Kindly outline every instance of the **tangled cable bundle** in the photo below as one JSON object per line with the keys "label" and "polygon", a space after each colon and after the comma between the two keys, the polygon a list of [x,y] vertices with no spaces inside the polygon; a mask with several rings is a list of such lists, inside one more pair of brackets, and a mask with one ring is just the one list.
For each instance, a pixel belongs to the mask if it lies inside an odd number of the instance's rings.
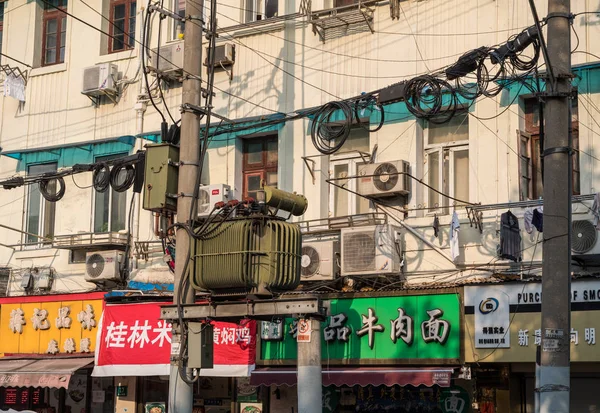
{"label": "tangled cable bundle", "polygon": [[423,75],[412,79],[406,83],[405,92],[405,102],[408,110],[416,117],[427,119],[434,123],[444,123],[450,120],[455,113],[457,108],[457,97],[454,88],[447,81],[440,78],[429,75]]}
{"label": "tangled cable bundle", "polygon": [[52,202],[56,202],[60,200],[64,196],[66,188],[65,182],[63,177],[57,176],[59,177],[53,177],[46,179],[42,179],[39,183],[39,189],[41,194],[47,201]]}
{"label": "tangled cable bundle", "polygon": [[116,164],[112,169],[110,173],[110,186],[117,192],[124,192],[133,185],[135,178],[136,173],[133,165],[129,164]]}
{"label": "tangled cable bundle", "polygon": [[110,184],[110,170],[108,164],[105,163],[101,163],[94,166],[93,173],[93,178],[92,180],[94,189],[98,192],[105,192],[108,188]]}
{"label": "tangled cable bundle", "polygon": [[[353,119],[353,110],[350,104],[345,101],[334,101],[326,104],[317,111],[314,117],[311,128],[311,136],[312,142],[316,149],[323,154],[328,155],[335,153],[342,147],[350,133]],[[343,115],[343,119],[337,120],[333,119],[334,114],[339,111]]]}

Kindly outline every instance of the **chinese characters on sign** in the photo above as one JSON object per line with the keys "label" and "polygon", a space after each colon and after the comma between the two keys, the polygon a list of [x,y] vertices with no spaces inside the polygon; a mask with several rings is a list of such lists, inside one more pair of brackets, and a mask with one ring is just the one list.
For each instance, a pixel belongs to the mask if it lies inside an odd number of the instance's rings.
{"label": "chinese characters on sign", "polygon": [[[92,340],[89,338],[82,337],[82,330],[91,331],[97,326],[94,313],[94,307],[90,304],[86,304],[83,311],[80,312],[77,318],[81,323],[81,328],[75,328],[71,329],[72,324],[72,320],[70,316],[71,306],[61,304],[52,323],[52,316],[47,308],[43,308],[44,304],[40,303],[40,305],[28,310],[29,314],[26,314],[23,308],[14,308],[10,310],[7,328],[15,334],[23,334],[25,328],[30,328],[37,332],[46,331],[50,331],[50,340],[45,344],[40,342],[38,347],[35,348],[34,352],[50,354],[56,354],[61,352],[70,353],[78,352],[77,344],[79,344],[79,352],[92,352]],[[60,338],[59,329],[71,330],[73,336],[64,338]],[[64,340],[61,345],[60,340]],[[32,348],[30,344],[28,349]]]}
{"label": "chinese characters on sign", "polygon": [[228,344],[234,344],[241,343],[249,345],[251,341],[250,327],[244,327],[238,326],[236,327],[223,328],[217,327],[213,327],[213,342],[215,345]]}
{"label": "chinese characters on sign", "polygon": [[[519,329],[517,334],[518,340],[518,345],[525,347],[529,346],[529,329]],[[595,334],[595,328],[584,328],[584,338],[587,345],[596,345]],[[570,342],[575,345],[579,345],[579,331],[572,328],[570,334]],[[536,329],[534,332],[534,345],[539,346],[541,345],[541,329]]]}
{"label": "chinese characters on sign", "polygon": [[[444,344],[448,338],[450,330],[450,323],[446,320],[442,319],[443,312],[440,308],[426,311],[429,319],[421,323],[421,337],[425,343],[438,342],[436,343]],[[414,336],[413,317],[407,315],[403,308],[398,308],[398,318],[390,321],[391,326],[390,339],[395,344],[399,338],[409,346],[412,345]],[[327,342],[348,342],[351,329],[345,325],[348,318],[345,313],[339,313],[331,316],[329,324],[324,330],[324,340]],[[372,349],[374,345],[375,333],[385,332],[385,328],[382,324],[378,324],[378,318],[373,308],[368,308],[367,314],[361,314],[362,324],[361,328],[355,332],[358,337],[368,336],[368,345]]]}
{"label": "chinese characters on sign", "polygon": [[144,345],[148,343],[154,344],[158,342],[158,347],[163,347],[166,341],[171,345],[171,334],[172,325],[164,321],[155,321],[151,324],[149,320],[144,320],[144,324],[140,326],[140,320],[136,320],[133,326],[126,325],[122,320],[118,325],[113,320],[106,328],[106,332],[105,343],[107,348],[115,347],[116,348],[123,348],[127,346],[130,348],[144,348]]}

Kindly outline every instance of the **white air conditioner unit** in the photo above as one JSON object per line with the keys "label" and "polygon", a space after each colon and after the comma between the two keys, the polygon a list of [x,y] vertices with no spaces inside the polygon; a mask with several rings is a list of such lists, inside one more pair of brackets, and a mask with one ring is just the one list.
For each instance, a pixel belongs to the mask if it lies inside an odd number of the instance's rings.
{"label": "white air conditioner unit", "polygon": [[334,280],[339,274],[339,270],[340,250],[339,241],[335,239],[320,239],[313,237],[304,237],[303,240],[301,254],[301,281],[315,281]]}
{"label": "white air conditioner unit", "polygon": [[123,254],[121,251],[113,250],[109,250],[105,251],[87,252],[85,267],[86,265],[85,279],[86,281],[96,283],[103,283],[108,281],[117,282],[121,281],[120,266],[123,259]]}
{"label": "white air conditioner unit", "polygon": [[199,218],[206,217],[210,215],[216,203],[221,202],[229,202],[231,191],[229,186],[224,184],[215,184],[213,185],[201,185],[199,191],[197,214]]}
{"label": "white air conditioner unit", "polygon": [[369,274],[383,274],[396,273],[400,272],[401,250],[401,245],[398,228],[388,224],[380,225],[359,227],[341,228],[341,251],[342,255],[341,266],[341,275],[345,276]]}
{"label": "white air conditioner unit", "polygon": [[581,256],[597,255],[600,254],[600,244],[597,240],[597,231],[592,221],[585,219],[574,219],[572,222],[571,243],[572,255]]}
{"label": "white air conditioner unit", "polygon": [[409,163],[405,161],[400,160],[396,161],[368,164],[366,164],[358,167],[358,192],[363,195],[374,197],[383,197],[397,195],[408,195],[410,192],[410,179],[405,173],[409,173]]}
{"label": "white air conditioner unit", "polygon": [[49,290],[51,289],[54,277],[53,274],[53,270],[50,268],[43,268],[38,270],[37,285],[38,290]]}
{"label": "white air conditioner unit", "polygon": [[166,45],[159,48],[155,48],[148,52],[148,56],[147,69],[153,72],[157,72],[162,76],[174,79],[181,78],[183,74],[184,42],[179,42]]}
{"label": "white air conditioner unit", "polygon": [[[214,67],[227,66],[233,65],[235,61],[235,46],[230,43],[226,43],[215,47],[215,52]],[[205,64],[208,65],[208,51],[207,49]]]}
{"label": "white air conditioner unit", "polygon": [[118,91],[116,83],[118,79],[118,66],[110,63],[104,63],[93,66],[84,68],[83,79],[82,94],[89,96],[99,96],[109,94],[116,95]]}

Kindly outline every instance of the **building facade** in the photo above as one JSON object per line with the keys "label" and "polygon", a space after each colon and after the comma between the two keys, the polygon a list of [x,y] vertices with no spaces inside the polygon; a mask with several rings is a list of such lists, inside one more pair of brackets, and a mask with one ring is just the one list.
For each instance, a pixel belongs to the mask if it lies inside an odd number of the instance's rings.
{"label": "building facade", "polygon": [[[297,219],[304,234],[302,290],[332,294],[330,300],[381,300],[396,296],[395,289],[419,296],[422,288],[446,288],[466,310],[480,304],[467,303],[467,283],[497,283],[540,278],[543,253],[541,227],[532,218],[543,213],[540,111],[534,92],[540,86],[532,74],[493,83],[503,87],[496,96],[458,99],[454,116],[447,122],[414,117],[404,102],[391,100],[358,107],[343,147],[328,156],[315,149],[311,137],[315,107],[375,92],[423,74],[438,73],[470,50],[504,44],[533,23],[527,2],[454,0],[352,2],[339,0],[228,0],[217,2],[218,63],[215,67],[214,112],[234,122],[216,120],[206,126],[212,133],[200,183],[229,189],[230,199],[255,196],[262,183],[306,195],[310,207]],[[97,191],[90,169],[64,177],[65,194],[58,202],[47,201],[37,184],[21,185],[5,181],[67,170],[76,166],[118,161],[161,139],[161,123],[174,124],[180,116],[184,26],[199,23],[197,19],[163,18],[148,4],[129,0],[92,0],[84,2],[10,0],[0,3],[0,46],[4,95],[0,100],[0,291],[9,301],[0,304],[2,324],[18,301],[26,319],[25,329],[31,327],[28,300],[84,294],[83,301],[112,286],[91,281],[94,253],[117,262],[101,274],[110,281],[125,279],[117,289],[146,290],[169,297],[173,279],[161,241],[172,216],[157,216],[142,208],[142,196],[131,189]],[[574,243],[574,276],[595,275],[600,251],[591,208],[597,188],[597,157],[594,147],[600,133],[599,61],[597,5],[590,1],[572,4],[572,59],[576,96],[572,100],[573,174],[573,216],[581,242]],[[485,360],[506,377],[523,373],[526,392],[491,396],[473,388],[466,390],[476,412],[484,399],[499,409],[519,404],[512,397],[530,398],[531,351],[503,359],[504,349]],[[453,367],[453,386],[463,365],[478,362],[466,333],[478,323],[468,311],[459,321],[458,356],[443,357],[444,363],[416,363],[420,367]],[[139,397],[145,390],[116,395],[118,385],[140,389],[134,376],[115,378],[107,392],[118,412],[144,408]],[[372,196],[375,184],[365,178],[386,163],[405,172],[383,196]],[[257,351],[264,368],[289,366],[286,350],[267,343]],[[361,368],[360,358],[380,366],[410,367],[415,357],[372,357],[361,352],[348,365]],[[518,247],[509,254],[498,254],[504,218],[518,230]],[[210,7],[189,13],[182,0],[171,0],[161,6],[181,16],[210,16]],[[275,382],[263,385],[270,395],[264,402],[274,413],[288,388],[278,389]],[[15,348],[3,353],[34,359],[29,353],[48,356],[40,341],[41,350]],[[501,344],[498,337],[481,337],[488,349]],[[78,345],[75,352],[64,353],[59,338],[59,355],[84,357]],[[384,319],[385,332],[374,335],[388,338],[392,319]],[[540,17],[546,14],[546,2],[538,2]],[[341,406],[359,396],[347,394]],[[332,130],[344,120],[334,116]],[[538,327],[528,326],[530,341]],[[149,389],[164,388],[164,380]],[[347,354],[334,358],[343,364]],[[539,72],[546,70],[540,57]],[[260,403],[251,396],[246,403]],[[90,380],[90,404],[94,398]]]}

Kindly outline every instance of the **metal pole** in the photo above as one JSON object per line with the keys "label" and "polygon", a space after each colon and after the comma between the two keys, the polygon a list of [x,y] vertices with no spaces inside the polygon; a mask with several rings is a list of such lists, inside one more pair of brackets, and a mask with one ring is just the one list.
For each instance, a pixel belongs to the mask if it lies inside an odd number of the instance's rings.
{"label": "metal pole", "polygon": [[314,413],[322,411],[322,376],[321,353],[321,328],[320,321],[315,319],[306,320],[310,323],[312,329],[310,342],[298,342],[298,360],[297,369],[298,383],[297,387],[298,397],[298,413]]}
{"label": "metal pole", "polygon": [[570,124],[571,65],[570,40],[570,0],[548,0],[548,55],[556,81],[556,85],[548,84],[547,102],[545,106],[546,136],[544,152],[545,167],[544,174],[544,252],[542,286],[542,345],[539,383],[540,413],[569,412],[570,382],[570,302],[571,280],[571,216],[572,166]]}
{"label": "metal pole", "polygon": [[[200,136],[200,121],[199,114],[191,111],[184,111],[181,116],[180,151],[180,161],[178,185],[177,222],[183,224],[188,224],[191,212],[196,177],[199,172]],[[199,106],[201,101],[201,81],[202,67],[201,63],[202,53],[203,22],[191,21],[185,26],[182,98],[182,105],[189,104]],[[190,242],[189,236],[184,229],[179,228],[176,235],[177,241],[177,248],[174,283],[174,303],[193,303],[194,299],[193,289],[189,287],[186,291],[180,291],[180,279],[185,276],[186,261],[189,262]],[[182,379],[178,371],[178,366],[175,362],[171,366],[169,389],[169,403],[170,411],[176,413],[191,413],[193,406],[193,386]],[[186,15],[197,16],[202,16],[204,0],[186,0]],[[174,334],[181,337],[182,326],[174,324]],[[180,358],[176,363],[185,363]]]}

